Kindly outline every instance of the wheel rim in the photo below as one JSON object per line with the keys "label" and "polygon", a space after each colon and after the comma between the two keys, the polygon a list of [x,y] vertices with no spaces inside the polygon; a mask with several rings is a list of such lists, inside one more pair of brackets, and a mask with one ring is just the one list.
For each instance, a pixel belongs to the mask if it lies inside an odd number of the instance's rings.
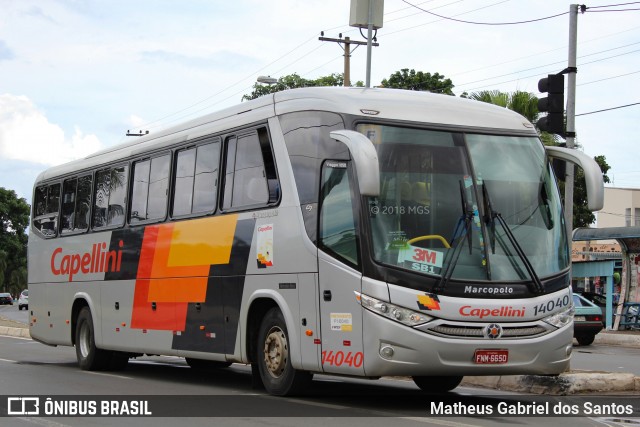
{"label": "wheel rim", "polygon": [[286,335],[282,329],[278,327],[272,327],[269,331],[265,339],[264,348],[264,360],[267,371],[272,377],[277,378],[282,375],[286,367],[288,360],[288,347]]}
{"label": "wheel rim", "polygon": [[90,330],[86,322],[83,322],[80,326],[79,341],[78,343],[81,355],[84,358],[88,357],[90,350]]}

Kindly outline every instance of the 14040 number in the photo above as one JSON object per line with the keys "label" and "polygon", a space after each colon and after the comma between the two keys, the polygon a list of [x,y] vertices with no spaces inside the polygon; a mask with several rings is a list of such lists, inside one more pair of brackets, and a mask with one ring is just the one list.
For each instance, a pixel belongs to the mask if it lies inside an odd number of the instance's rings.
{"label": "14040 number", "polygon": [[357,353],[338,351],[337,352],[331,351],[322,351],[322,364],[324,365],[339,366],[346,365],[350,367],[360,368],[362,366],[364,357],[362,352],[355,352]]}
{"label": "14040 number", "polygon": [[570,295],[564,295],[563,297],[559,297],[554,300],[550,300],[546,303],[542,303],[534,307],[534,315],[542,314],[546,313],[550,313],[559,308],[566,307],[570,304]]}

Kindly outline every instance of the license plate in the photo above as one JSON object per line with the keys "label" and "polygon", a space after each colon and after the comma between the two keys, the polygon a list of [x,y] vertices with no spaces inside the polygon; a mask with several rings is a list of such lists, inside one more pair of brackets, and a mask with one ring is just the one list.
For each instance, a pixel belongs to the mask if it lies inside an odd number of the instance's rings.
{"label": "license plate", "polygon": [[474,357],[474,364],[506,364],[508,361],[508,350],[479,349],[475,350]]}
{"label": "license plate", "polygon": [[574,321],[582,321],[582,322],[586,320],[585,316],[575,316],[574,319]]}

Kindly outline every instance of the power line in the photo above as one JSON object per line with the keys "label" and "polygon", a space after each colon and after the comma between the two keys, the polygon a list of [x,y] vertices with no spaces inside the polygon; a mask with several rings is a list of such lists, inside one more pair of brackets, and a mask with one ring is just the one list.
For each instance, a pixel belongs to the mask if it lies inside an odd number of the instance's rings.
{"label": "power line", "polygon": [[[640,8],[631,8],[627,9],[609,10],[593,11],[589,11],[593,13],[604,12],[615,12],[632,11],[636,11],[640,10]],[[589,12],[588,10],[587,12]]]}
{"label": "power line", "polygon": [[498,26],[503,25],[513,25],[529,23],[536,22],[549,19],[568,14],[570,12],[565,12],[545,17],[522,21],[512,22],[491,23],[487,22],[479,22],[462,20],[437,14],[428,10],[424,9],[405,0],[400,0],[407,4],[426,13],[439,17],[439,18],[467,24],[482,25]]}
{"label": "power line", "polygon": [[[550,63],[543,65],[520,70],[513,72],[501,75],[491,77],[474,81],[463,83],[456,87],[464,86],[496,78],[505,77],[509,75],[517,74],[523,72],[529,71],[540,68],[546,68],[551,66],[561,64],[563,64],[567,61],[555,61],[557,62]],[[640,51],[640,49],[631,51],[591,61],[578,64],[582,66],[610,59],[617,57],[622,56]],[[640,43],[640,42],[636,42],[630,44],[597,52],[592,53],[580,56],[580,59],[587,57],[604,53],[630,46]]]}
{"label": "power line", "polygon": [[[514,62],[525,59],[528,59],[533,57],[542,55],[564,49],[568,46],[564,46],[542,52],[539,52],[534,54],[521,57],[499,63],[495,63],[491,65],[466,71],[459,73],[451,75],[450,77],[458,76],[472,72],[480,71],[486,69],[492,68]],[[587,40],[579,43],[580,47],[588,43],[630,31],[636,30],[640,27],[634,27],[629,29],[614,33],[608,35]],[[636,44],[640,42],[630,44],[610,49],[611,50],[618,49]]]}
{"label": "power line", "polygon": [[635,102],[637,103],[628,104],[615,107],[613,107],[605,109],[597,110],[585,113],[577,114],[574,116],[582,116],[592,114],[619,109],[637,105],[640,105],[640,102]]}
{"label": "power line", "polygon": [[[244,81],[264,70],[268,67],[282,59],[311,41],[316,39],[315,35],[297,46],[275,60],[231,85],[227,86],[223,89],[184,108],[149,122],[141,126],[143,128],[155,128],[163,124],[159,124],[154,126],[148,126],[151,124],[157,123],[170,117],[188,110],[209,100],[223,93],[233,87],[238,85]],[[186,117],[190,115],[189,113]]]}
{"label": "power line", "polygon": [[619,75],[609,77],[601,79],[583,83],[576,85],[578,86],[582,86],[590,84],[599,82],[613,79],[630,75],[640,73],[640,70],[636,70],[638,71],[635,71]]}
{"label": "power line", "polygon": [[[440,19],[425,23],[412,26],[395,31],[389,32],[385,32],[385,37],[406,31],[408,31],[416,28],[435,23],[442,21],[444,19]],[[502,1],[485,6],[456,14],[455,16],[460,16],[464,15],[480,10],[485,9],[508,2],[509,0]],[[450,3],[443,6],[447,6],[454,3]],[[456,3],[458,2],[453,2]]]}
{"label": "power line", "polygon": [[628,3],[623,3],[610,5],[592,6],[587,7],[587,9],[593,9],[602,8],[613,7],[624,6],[634,4],[640,4],[640,2],[626,2]]}

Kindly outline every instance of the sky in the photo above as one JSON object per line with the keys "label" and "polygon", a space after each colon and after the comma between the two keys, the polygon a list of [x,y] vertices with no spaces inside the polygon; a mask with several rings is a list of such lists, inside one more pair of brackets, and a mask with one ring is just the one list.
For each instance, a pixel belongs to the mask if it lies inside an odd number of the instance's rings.
{"label": "sky", "polygon": [[[278,77],[294,73],[308,79],[343,72],[343,52],[339,44],[317,40],[323,30],[325,37],[345,37],[365,41],[358,29],[349,26],[350,0],[0,0],[0,186],[14,191],[30,203],[34,178],[44,169],[128,140],[127,130],[152,132],[241,102],[242,95],[250,93],[258,75]],[[383,27],[376,32],[380,46],[372,48],[372,86],[404,67],[451,78],[456,95],[486,90],[527,91],[538,96],[537,80],[567,67],[569,31],[569,0],[385,0]],[[581,149],[590,156],[604,155],[611,168],[609,175],[615,187],[640,188],[640,105],[622,106],[640,103],[640,9],[640,1],[610,8],[605,6],[626,2],[593,1],[578,19],[578,67],[576,97],[576,128]],[[366,80],[366,46],[351,53],[351,80]],[[485,25],[460,22],[442,17],[481,23],[535,22],[507,25]]]}

